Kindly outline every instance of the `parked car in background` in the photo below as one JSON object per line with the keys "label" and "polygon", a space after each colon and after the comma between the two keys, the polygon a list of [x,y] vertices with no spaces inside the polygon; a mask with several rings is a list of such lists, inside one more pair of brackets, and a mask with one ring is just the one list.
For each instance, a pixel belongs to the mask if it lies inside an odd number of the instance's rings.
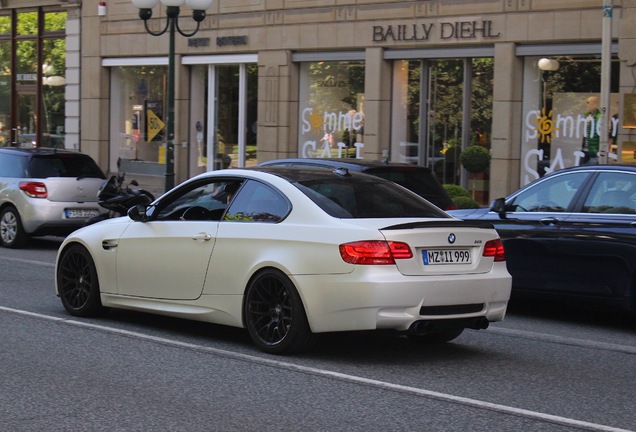
{"label": "parked car in background", "polygon": [[36,134],[18,134],[18,141],[19,147],[24,148],[33,148],[37,147],[48,148],[63,149],[65,148],[64,137],[63,135],[57,135],[45,133],[41,136],[41,141],[38,147],[36,139]]}
{"label": "parked car in background", "polygon": [[267,161],[260,164],[262,166],[300,166],[330,168],[346,168],[350,171],[357,171],[383,178],[395,182],[419,195],[444,210],[451,210],[457,208],[448,194],[431,169],[413,164],[355,159],[329,159],[307,158],[289,158]]}
{"label": "parked car in background", "polygon": [[22,247],[30,236],[55,235],[66,235],[85,224],[87,219],[107,210],[100,209],[97,203],[97,193],[104,182],[105,175],[90,156],[75,152],[60,150],[42,149],[0,148],[0,245],[10,248]]}
{"label": "parked car in background", "polygon": [[451,215],[470,221],[488,221],[494,224],[505,245],[508,269],[513,277],[513,292],[529,292],[583,298],[629,310],[636,310],[636,166],[596,165],[559,170],[533,182],[507,197],[495,200],[490,208],[450,211]]}
{"label": "parked car in background", "polygon": [[97,315],[103,307],[131,309],[246,328],[256,346],[269,353],[294,353],[310,347],[316,333],[378,329],[393,330],[421,342],[447,342],[459,336],[465,328],[485,329],[490,322],[503,320],[512,284],[499,237],[490,224],[461,222],[427,201],[392,182],[342,168],[334,170],[300,167],[258,167],[250,169],[227,169],[204,173],[182,184],[150,204],[133,207],[126,217],[112,219],[86,227],[68,236],[59,249],[56,265],[56,291],[68,313],[78,316]]}

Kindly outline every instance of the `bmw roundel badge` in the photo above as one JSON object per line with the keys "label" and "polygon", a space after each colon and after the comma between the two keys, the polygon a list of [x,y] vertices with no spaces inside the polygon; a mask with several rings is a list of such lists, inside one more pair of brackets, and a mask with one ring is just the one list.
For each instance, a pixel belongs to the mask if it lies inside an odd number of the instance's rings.
{"label": "bmw roundel badge", "polygon": [[448,237],[448,239],[449,243],[453,244],[456,240],[456,237],[454,233],[450,233]]}

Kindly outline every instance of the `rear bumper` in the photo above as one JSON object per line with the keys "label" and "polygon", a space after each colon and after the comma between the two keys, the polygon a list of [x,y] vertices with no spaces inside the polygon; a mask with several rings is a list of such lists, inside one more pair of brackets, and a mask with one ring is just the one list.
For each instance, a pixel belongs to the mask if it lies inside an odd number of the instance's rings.
{"label": "rear bumper", "polygon": [[54,202],[44,199],[28,198],[22,205],[18,205],[18,210],[25,232],[30,235],[66,235],[75,230],[83,226],[89,218],[66,218],[65,209],[97,210],[100,213],[106,212],[95,202]]}
{"label": "rear bumper", "polygon": [[359,267],[350,275],[293,276],[294,281],[299,290],[305,306],[310,326],[313,332],[389,329],[406,332],[414,322],[425,320],[455,320],[474,317],[484,317],[491,322],[504,320],[511,289],[511,277],[506,270],[505,263],[496,263],[492,271],[484,274],[470,274],[458,276],[404,276],[391,266]]}

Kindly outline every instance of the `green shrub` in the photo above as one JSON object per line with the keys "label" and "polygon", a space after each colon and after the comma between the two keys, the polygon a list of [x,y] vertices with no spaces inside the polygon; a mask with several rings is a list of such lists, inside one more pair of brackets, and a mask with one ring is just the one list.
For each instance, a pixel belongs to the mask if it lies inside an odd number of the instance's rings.
{"label": "green shrub", "polygon": [[454,202],[458,209],[467,209],[480,208],[480,207],[479,203],[469,196],[458,196],[452,198]]}
{"label": "green shrub", "polygon": [[486,171],[490,167],[491,156],[490,151],[484,147],[477,145],[471,145],[462,152],[460,156],[460,161],[463,167],[470,173],[478,173]]}
{"label": "green shrub", "polygon": [[459,197],[462,196],[467,197],[471,197],[470,193],[468,190],[461,186],[453,184],[444,184],[443,186],[451,198]]}

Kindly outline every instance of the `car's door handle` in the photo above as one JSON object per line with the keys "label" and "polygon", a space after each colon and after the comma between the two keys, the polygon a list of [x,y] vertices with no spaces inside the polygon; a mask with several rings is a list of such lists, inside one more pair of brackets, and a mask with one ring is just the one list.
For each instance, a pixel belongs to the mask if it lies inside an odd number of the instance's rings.
{"label": "car's door handle", "polygon": [[559,223],[559,219],[552,217],[548,217],[550,218],[544,218],[540,219],[540,222],[545,225],[556,225]]}
{"label": "car's door handle", "polygon": [[210,234],[206,233],[198,233],[192,237],[193,240],[198,241],[200,240],[207,241],[211,240],[212,236]]}
{"label": "car's door handle", "polygon": [[103,240],[102,243],[102,248],[105,250],[109,250],[113,248],[116,248],[118,244],[117,245],[117,240]]}

